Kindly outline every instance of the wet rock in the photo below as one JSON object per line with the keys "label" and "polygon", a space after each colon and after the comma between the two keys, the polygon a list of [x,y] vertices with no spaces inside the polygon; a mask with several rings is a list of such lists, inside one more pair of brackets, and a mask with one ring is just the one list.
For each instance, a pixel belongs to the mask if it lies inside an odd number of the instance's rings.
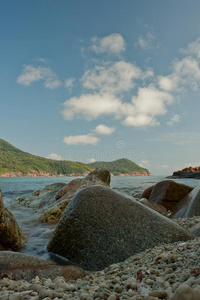
{"label": "wet rock", "polygon": [[183,184],[177,183],[171,180],[165,180],[156,184],[152,190],[149,199],[150,200],[165,207],[167,210],[174,211],[174,206],[186,196],[193,190],[193,188],[185,185]]}
{"label": "wet rock", "polygon": [[55,253],[65,257],[84,268],[90,270],[99,270],[113,263],[121,261],[131,256],[148,248],[152,248],[160,243],[169,243],[183,240],[183,241],[194,238],[193,234],[162,215],[135,201],[125,197],[104,186],[93,186],[84,189],[77,193],[65,210],[61,218],[47,247],[48,251]]}
{"label": "wet rock", "polygon": [[60,266],[52,261],[37,257],[9,251],[2,251],[0,254],[0,274],[1,278],[6,277],[16,280],[24,279],[25,280],[30,280],[35,277],[55,279],[56,277],[60,276],[64,277],[66,281],[70,280],[84,277],[85,275],[84,271],[80,268],[74,265]]}
{"label": "wet rock", "polygon": [[72,180],[69,184],[61,183],[56,183],[46,186],[43,190],[34,192],[30,195],[26,195],[19,198],[13,202],[13,206],[21,206],[33,208],[37,211],[37,216],[41,222],[46,223],[57,223],[59,220],[65,208],[71,200],[76,193],[80,190],[86,187],[94,185],[106,185],[106,186],[110,184],[110,172],[106,169],[100,169],[94,171],[90,173],[84,178],[79,178]]}
{"label": "wet rock", "polygon": [[15,218],[11,212],[4,206],[1,189],[0,192],[0,249],[3,250],[17,250],[23,247],[26,242],[26,239],[23,233],[19,227]]}
{"label": "wet rock", "polygon": [[198,186],[192,190],[184,199],[174,207],[174,212],[172,216],[172,218],[176,219],[177,218],[189,218],[195,216],[200,216],[200,186]]}

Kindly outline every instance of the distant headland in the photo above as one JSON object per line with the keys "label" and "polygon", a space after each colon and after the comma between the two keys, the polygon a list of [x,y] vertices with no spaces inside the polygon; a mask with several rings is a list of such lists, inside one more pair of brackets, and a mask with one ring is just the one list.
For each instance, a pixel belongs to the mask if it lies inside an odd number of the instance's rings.
{"label": "distant headland", "polygon": [[200,166],[196,167],[192,167],[184,168],[184,169],[173,172],[173,175],[167,177],[170,178],[193,178],[200,179]]}
{"label": "distant headland", "polygon": [[35,177],[39,176],[43,177],[58,176],[72,176],[70,177],[79,176],[85,176],[95,169],[104,168],[108,169],[113,176],[149,176],[152,174],[146,169],[141,167],[132,161],[128,159],[124,158],[120,159],[110,162],[104,162],[102,161],[86,164],[79,162],[77,162],[62,160],[59,161],[45,158],[28,153],[21,150],[8,143],[8,142],[0,138],[0,177]]}

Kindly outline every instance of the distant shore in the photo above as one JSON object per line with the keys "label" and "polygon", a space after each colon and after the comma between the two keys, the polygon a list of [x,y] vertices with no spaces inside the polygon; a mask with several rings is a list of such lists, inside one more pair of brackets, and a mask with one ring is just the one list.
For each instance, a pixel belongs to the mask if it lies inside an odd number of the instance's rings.
{"label": "distant shore", "polygon": [[[21,172],[10,172],[2,174],[0,174],[0,177],[82,177],[87,176],[90,172],[79,173],[61,174],[55,174],[43,172],[39,172],[35,171],[31,173],[24,174]],[[121,177],[136,176],[152,176],[152,174],[147,172],[139,172],[133,171],[135,172],[127,173],[123,174],[123,173],[115,175],[111,173],[111,176]]]}

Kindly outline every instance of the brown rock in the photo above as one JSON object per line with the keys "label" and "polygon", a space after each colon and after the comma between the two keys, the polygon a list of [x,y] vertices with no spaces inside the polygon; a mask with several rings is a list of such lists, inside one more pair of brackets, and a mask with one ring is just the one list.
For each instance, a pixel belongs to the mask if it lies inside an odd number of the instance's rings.
{"label": "brown rock", "polygon": [[158,212],[166,216],[168,215],[168,212],[165,207],[161,205],[149,200],[145,198],[143,198],[140,200],[140,204],[141,203]]}
{"label": "brown rock", "polygon": [[6,251],[2,251],[0,254],[0,277],[8,277],[13,279],[18,280],[22,279],[29,280],[37,276],[41,278],[49,278],[54,279],[59,276],[65,277],[66,282],[70,280],[84,277],[85,275],[84,271],[79,267],[72,265],[60,266],[53,262],[52,261],[37,257],[14,252]]}
{"label": "brown rock", "polygon": [[152,191],[155,186],[156,185],[153,185],[151,186],[144,191],[141,196],[141,198],[144,198],[149,199],[150,196]]}
{"label": "brown rock", "polygon": [[156,203],[163,205],[167,210],[174,211],[174,206],[192,191],[194,189],[191,187],[187,186],[183,184],[177,183],[171,180],[167,180],[159,182],[155,185],[153,189],[149,198],[149,200],[150,200]]}
{"label": "brown rock", "polygon": [[11,212],[6,208],[5,207],[3,202],[2,193],[0,189],[0,248],[3,249],[8,249],[17,250],[21,248],[26,243],[26,239],[23,233],[19,227],[15,218]]}

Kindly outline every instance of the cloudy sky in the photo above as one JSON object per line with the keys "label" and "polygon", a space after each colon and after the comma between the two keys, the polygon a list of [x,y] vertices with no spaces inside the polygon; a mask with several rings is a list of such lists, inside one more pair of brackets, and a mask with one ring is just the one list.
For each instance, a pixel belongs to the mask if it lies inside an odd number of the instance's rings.
{"label": "cloudy sky", "polygon": [[1,112],[0,123],[1,133],[0,137],[24,151],[48,158],[81,161],[85,163],[96,161],[110,161],[121,158],[127,158],[148,169],[154,175],[169,175],[174,171],[191,165],[194,167],[200,165],[200,49],[200,2],[196,0],[170,0],[166,1],[156,0],[72,0],[8,0],[1,2],[0,19],[1,34],[0,59],[0,104]]}

